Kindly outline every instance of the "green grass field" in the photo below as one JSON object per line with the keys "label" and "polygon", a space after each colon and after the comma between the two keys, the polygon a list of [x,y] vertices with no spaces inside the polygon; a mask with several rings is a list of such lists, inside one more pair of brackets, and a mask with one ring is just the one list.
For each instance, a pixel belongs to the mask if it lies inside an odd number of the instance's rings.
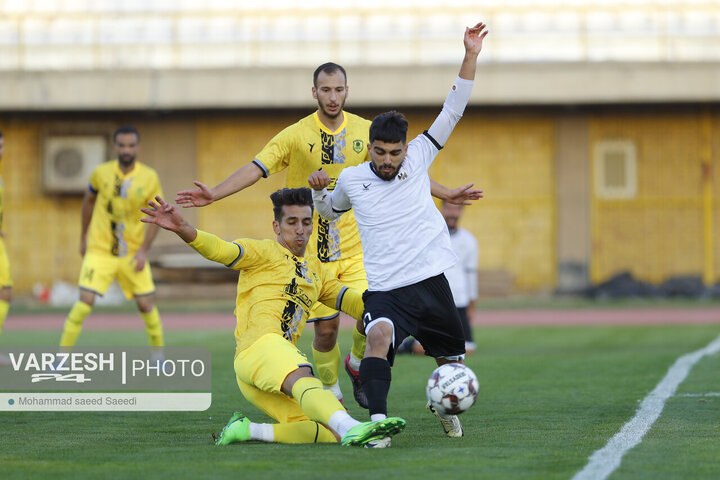
{"label": "green grass field", "polygon": [[[205,345],[213,354],[213,404],[207,412],[30,412],[0,413],[0,478],[14,478],[282,478],[345,479],[394,478],[569,479],[583,467],[593,452],[601,447],[635,414],[641,400],[652,390],[679,356],[704,347],[720,334],[720,326],[677,326],[639,327],[499,327],[475,329],[479,349],[467,362],[480,378],[479,402],[462,416],[466,437],[459,439],[445,438],[437,421],[425,411],[424,384],[434,364],[430,358],[402,356],[397,359],[389,401],[390,414],[404,417],[409,423],[404,433],[394,438],[391,449],[370,450],[327,445],[288,446],[258,443],[213,447],[210,432],[219,431],[235,409],[245,412],[255,421],[268,421],[239,395],[232,370],[234,340],[230,331],[170,331],[165,335],[168,345]],[[641,444],[629,452],[611,478],[720,478],[720,397],[704,395],[720,391],[720,355],[704,357],[683,382]],[[84,331],[80,345],[145,345],[145,333]],[[2,345],[54,345],[59,332],[7,331],[2,336]],[[342,371],[341,380],[351,414],[364,421],[367,413],[354,403],[349,382]],[[349,349],[349,331],[341,332],[341,349]],[[300,346],[307,352],[313,332],[307,333]]]}

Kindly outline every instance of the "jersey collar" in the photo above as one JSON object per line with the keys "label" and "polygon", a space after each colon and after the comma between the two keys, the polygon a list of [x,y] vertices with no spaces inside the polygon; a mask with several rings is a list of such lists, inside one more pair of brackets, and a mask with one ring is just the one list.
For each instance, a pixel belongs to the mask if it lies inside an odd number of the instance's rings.
{"label": "jersey collar", "polygon": [[343,121],[336,131],[332,131],[327,127],[320,121],[319,116],[317,111],[314,112],[313,115],[315,122],[322,130],[329,134],[334,135],[340,132],[345,129],[348,119],[347,112],[343,111]]}
{"label": "jersey collar", "polygon": [[132,175],[138,171],[139,162],[137,160],[135,161],[134,166],[132,170],[126,173],[123,172],[120,167],[119,163],[119,159],[115,159],[114,161],[115,169],[116,174],[120,176],[121,177],[127,177]]}

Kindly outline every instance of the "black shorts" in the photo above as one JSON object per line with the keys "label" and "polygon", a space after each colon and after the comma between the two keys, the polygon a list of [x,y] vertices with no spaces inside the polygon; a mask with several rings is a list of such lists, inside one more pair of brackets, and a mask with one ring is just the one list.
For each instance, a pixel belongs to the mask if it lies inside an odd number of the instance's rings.
{"label": "black shorts", "polygon": [[363,324],[366,330],[370,323],[381,318],[388,318],[394,326],[394,340],[388,353],[388,360],[392,366],[396,349],[406,337],[413,336],[420,342],[429,356],[437,358],[458,356],[465,353],[463,329],[448,282],[443,273],[417,283],[388,291],[367,291],[363,294],[364,306]]}

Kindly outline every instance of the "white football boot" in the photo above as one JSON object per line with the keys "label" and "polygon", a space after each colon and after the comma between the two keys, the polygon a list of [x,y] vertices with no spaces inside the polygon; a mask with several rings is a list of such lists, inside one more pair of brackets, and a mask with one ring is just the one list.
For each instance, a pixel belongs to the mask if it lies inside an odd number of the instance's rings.
{"label": "white football boot", "polygon": [[463,437],[464,433],[462,426],[459,419],[456,415],[446,415],[440,414],[428,401],[426,408],[437,417],[441,424],[446,435],[446,436],[454,438]]}

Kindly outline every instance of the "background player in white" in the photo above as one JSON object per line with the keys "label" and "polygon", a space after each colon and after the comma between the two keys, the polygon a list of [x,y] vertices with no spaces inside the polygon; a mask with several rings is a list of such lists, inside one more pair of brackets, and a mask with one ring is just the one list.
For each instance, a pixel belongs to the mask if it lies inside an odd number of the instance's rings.
{"label": "background player in white", "polygon": [[450,203],[443,201],[441,212],[444,218],[449,231],[452,247],[458,258],[458,262],[444,273],[448,280],[463,327],[465,338],[465,344],[466,354],[472,354],[476,348],[472,335],[471,322],[475,312],[475,302],[477,298],[477,275],[478,247],[476,238],[467,230],[459,226],[459,222],[463,214],[463,206]]}
{"label": "background player in white", "polygon": [[[449,231],[452,247],[458,258],[458,262],[445,272],[462,324],[465,337],[465,343],[466,355],[474,352],[476,345],[473,340],[471,325],[475,310],[475,303],[477,296],[477,272],[478,248],[476,238],[467,230],[459,227],[459,221],[463,214],[464,209],[462,205],[451,204],[443,201],[441,211]],[[423,355],[425,351],[416,339],[409,337],[398,347],[397,353],[413,353]]]}
{"label": "background player in white", "polygon": [[[364,294],[365,310],[363,317],[367,339],[365,355],[360,367],[360,380],[368,401],[371,420],[382,419],[387,417],[387,399],[391,378],[391,366],[396,348],[405,337],[412,335],[420,341],[429,355],[435,357],[438,364],[464,361],[464,337],[462,327],[448,283],[443,273],[456,262],[445,221],[431,199],[428,169],[461,117],[471,94],[478,55],[487,32],[482,22],[464,32],[465,55],[458,75],[445,101],[441,112],[429,129],[407,144],[407,120],[398,112],[387,112],[374,119],[369,132],[371,162],[343,169],[331,194],[326,188],[331,182],[323,171],[314,172],[308,179],[318,213],[328,219],[336,218],[349,209],[353,209],[361,238],[369,291]],[[435,412],[448,436],[463,436],[463,430],[457,417],[441,415]]]}

